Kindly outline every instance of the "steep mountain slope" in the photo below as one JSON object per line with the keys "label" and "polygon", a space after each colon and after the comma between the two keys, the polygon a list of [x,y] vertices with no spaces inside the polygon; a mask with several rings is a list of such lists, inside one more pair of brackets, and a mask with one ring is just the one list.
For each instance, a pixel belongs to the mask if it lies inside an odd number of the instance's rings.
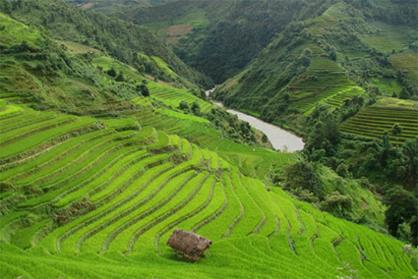
{"label": "steep mountain slope", "polygon": [[[45,29],[53,35],[55,39],[67,40],[84,44],[102,50],[144,72],[165,80],[177,82],[191,87],[193,83],[206,83],[205,78],[184,64],[171,50],[145,29],[130,23],[119,20],[109,18],[101,14],[88,12],[77,8],[67,4],[62,0],[56,1],[50,1],[44,0],[38,1],[28,0],[11,2],[4,0],[0,2],[0,9],[27,23],[30,23]],[[175,77],[168,75],[158,66],[158,59],[162,59],[179,75]]]}
{"label": "steep mountain slope", "polygon": [[[285,192],[260,180],[272,166],[280,167],[296,161],[297,155],[270,151],[255,144],[239,144],[218,129],[204,116],[212,111],[213,105],[183,89],[158,80],[96,49],[72,42],[57,43],[41,29],[23,23],[0,13],[1,64],[9,71],[1,73],[0,86],[0,266],[2,278],[230,278],[320,278],[349,277],[372,278],[409,278],[415,275],[410,256],[403,251],[404,243],[389,236],[332,216],[294,198]],[[164,244],[175,227],[197,231],[215,242],[205,259],[194,264],[178,260]],[[201,112],[187,113],[178,108],[181,102],[200,107]],[[150,88],[150,96],[139,95],[136,86],[140,82]]]}
{"label": "steep mountain slope", "polygon": [[[418,115],[418,102],[417,102],[386,97],[381,99],[375,104],[364,109],[354,116],[345,121],[342,126],[342,131],[354,135],[371,139],[380,139],[385,133],[389,134],[389,138],[392,143],[400,144],[408,140],[413,140],[418,134],[418,127],[417,123]],[[390,132],[397,124],[402,130],[398,134]]]}
{"label": "steep mountain slope", "polygon": [[276,33],[282,31],[294,18],[309,18],[324,10],[330,1],[325,0],[305,1],[300,0],[292,1],[283,0],[243,1],[218,0],[208,1],[181,0],[157,6],[144,8],[137,5],[132,5],[124,10],[112,10],[114,14],[124,19],[131,20],[153,30],[175,47],[176,53],[187,63],[210,77],[217,83],[223,82],[227,78],[235,74],[251,61],[259,52],[263,48],[269,43]]}
{"label": "steep mountain slope", "polygon": [[409,14],[416,9],[416,4],[382,0],[380,1],[365,1],[362,5],[356,1],[337,1],[318,17],[308,20],[293,23],[273,40],[247,68],[220,87],[217,93],[218,98],[230,106],[246,110],[259,115],[265,119],[278,122],[284,119],[294,127],[303,121],[301,114],[309,115],[318,104],[327,104],[336,108],[341,107],[345,100],[359,95],[366,99],[373,94],[417,99],[417,85],[415,77],[417,72],[416,61],[418,33],[416,29],[416,19]]}
{"label": "steep mountain slope", "polygon": [[113,14],[119,11],[127,10],[125,9],[134,6],[138,7],[148,7],[165,4],[171,2],[178,1],[176,0],[117,0],[119,1],[111,0],[64,0],[67,2],[86,10],[93,10],[107,14]]}

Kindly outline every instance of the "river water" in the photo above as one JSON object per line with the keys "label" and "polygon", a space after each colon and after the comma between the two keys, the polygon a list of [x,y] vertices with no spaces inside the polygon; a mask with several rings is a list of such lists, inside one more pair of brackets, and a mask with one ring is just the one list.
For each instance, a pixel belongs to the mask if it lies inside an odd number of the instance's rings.
{"label": "river water", "polygon": [[[237,116],[241,120],[247,122],[254,128],[264,133],[267,137],[271,143],[274,149],[284,151],[292,152],[299,151],[303,150],[304,146],[304,142],[301,138],[282,128],[272,124],[263,121],[257,118],[239,111],[227,109],[228,112]],[[210,96],[214,89],[206,91],[206,96]],[[212,102],[215,104],[223,107],[223,104],[218,102]]]}

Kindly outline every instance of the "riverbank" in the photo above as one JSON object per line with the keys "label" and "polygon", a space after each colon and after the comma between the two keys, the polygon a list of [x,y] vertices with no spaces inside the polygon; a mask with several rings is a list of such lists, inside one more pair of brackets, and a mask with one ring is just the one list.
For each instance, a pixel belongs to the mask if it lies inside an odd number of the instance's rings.
{"label": "riverbank", "polygon": [[[294,134],[282,128],[270,123],[268,123],[255,117],[239,111],[231,109],[225,108],[223,104],[222,103],[211,100],[213,104],[223,107],[230,113],[235,115],[241,120],[247,122],[254,128],[264,133],[267,137],[275,150],[291,152],[301,151],[304,147],[304,143],[302,139]],[[214,92],[214,88],[205,92],[206,96],[210,99],[210,95]]]}

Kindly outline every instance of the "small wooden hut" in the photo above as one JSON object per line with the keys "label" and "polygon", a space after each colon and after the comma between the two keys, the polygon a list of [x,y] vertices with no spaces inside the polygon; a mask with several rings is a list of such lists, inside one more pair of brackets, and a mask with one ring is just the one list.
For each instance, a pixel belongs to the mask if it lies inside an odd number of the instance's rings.
{"label": "small wooden hut", "polygon": [[197,261],[203,256],[205,251],[209,248],[212,243],[212,241],[205,238],[195,233],[182,230],[175,230],[172,235],[169,239],[167,243],[169,246],[175,250],[177,254],[186,259],[192,261]]}

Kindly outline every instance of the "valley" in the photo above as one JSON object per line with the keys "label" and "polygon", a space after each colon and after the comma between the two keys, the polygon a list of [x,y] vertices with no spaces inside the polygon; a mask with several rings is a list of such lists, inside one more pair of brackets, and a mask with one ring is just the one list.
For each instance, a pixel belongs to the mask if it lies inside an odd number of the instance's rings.
{"label": "valley", "polygon": [[[381,0],[122,0],[0,0],[0,276],[5,279],[48,278],[265,278],[412,279],[418,277],[418,55],[418,5],[413,1]],[[183,230],[210,239],[211,245],[202,258],[194,262],[169,246],[167,242],[175,230]]]}
{"label": "valley", "polygon": [[229,109],[227,111],[232,114],[236,115],[240,120],[250,123],[251,126],[265,134],[271,143],[274,149],[284,151],[294,152],[303,150],[304,146],[303,140],[290,132],[283,129],[279,127],[265,122],[257,118],[241,112]]}
{"label": "valley", "polygon": [[[231,114],[236,115],[239,119],[248,123],[255,129],[262,132],[267,138],[272,145],[273,148],[277,150],[293,152],[303,150],[304,144],[302,139],[291,133],[279,127],[265,122],[253,116],[251,116],[242,112],[230,109],[227,109],[227,112]],[[216,88],[209,90],[205,91],[205,95],[210,99],[210,94],[214,92]],[[225,107],[221,102],[212,101],[216,106]]]}

